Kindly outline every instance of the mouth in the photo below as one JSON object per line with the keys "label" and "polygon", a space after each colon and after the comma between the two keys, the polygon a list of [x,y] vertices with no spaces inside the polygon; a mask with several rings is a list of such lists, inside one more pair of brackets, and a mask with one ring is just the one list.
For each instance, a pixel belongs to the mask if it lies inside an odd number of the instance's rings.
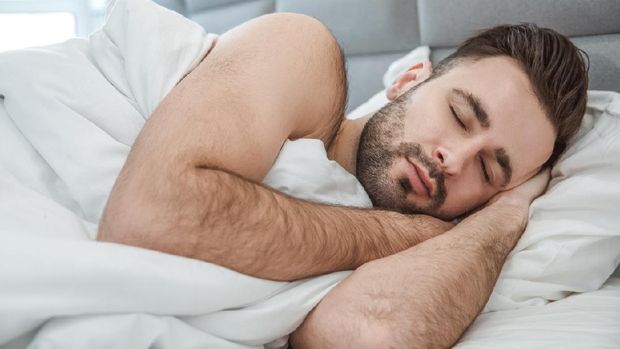
{"label": "mouth", "polygon": [[408,176],[410,184],[414,191],[419,195],[426,196],[430,198],[433,192],[434,188],[433,184],[428,175],[422,168],[418,166],[410,159],[406,158],[408,166]]}

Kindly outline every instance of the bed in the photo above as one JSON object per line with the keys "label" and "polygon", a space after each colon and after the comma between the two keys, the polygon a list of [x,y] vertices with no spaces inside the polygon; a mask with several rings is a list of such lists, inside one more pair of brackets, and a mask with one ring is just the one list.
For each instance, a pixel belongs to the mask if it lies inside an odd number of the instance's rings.
{"label": "bed", "polygon": [[[620,91],[620,4],[616,1],[564,1],[540,2],[477,1],[455,2],[444,1],[352,0],[265,0],[157,1],[194,22],[143,0],[119,0],[105,27],[87,40],[77,39],[49,47],[0,54],[0,135],[5,146],[0,149],[0,276],[0,348],[281,348],[310,309],[349,272],[341,272],[289,283],[255,279],[215,265],[133,247],[93,242],[103,205],[135,137],[161,99],[209,51],[218,34],[250,18],[275,11],[290,11],[311,14],[326,22],[343,45],[348,62],[350,89],[348,109],[352,115],[381,92],[385,81],[403,58],[441,60],[468,31],[501,22],[535,21],[568,33],[590,54],[592,89]],[[579,239],[590,243],[587,248],[567,249],[565,244],[546,263],[552,267],[534,278],[503,277],[500,289],[457,344],[456,348],[584,348],[620,348],[620,277],[609,277],[620,261],[620,240],[614,207],[606,202],[590,215],[602,214],[607,222]],[[620,164],[617,133],[620,116],[620,96],[611,92],[591,94],[591,116],[575,149],[599,140],[610,155],[605,160]],[[576,172],[574,164],[590,154],[574,151],[559,168],[554,192],[562,194],[562,173]],[[617,166],[612,166],[595,189],[607,190],[613,204],[618,197]],[[530,237],[525,236],[521,251],[537,260],[553,246]],[[565,270],[553,266],[569,260],[579,261],[584,267]],[[504,276],[522,273],[517,259],[512,258]],[[282,152],[295,155],[294,144]],[[316,167],[330,170],[324,162]],[[562,242],[574,241],[563,235]],[[289,180],[299,174],[288,173]]]}

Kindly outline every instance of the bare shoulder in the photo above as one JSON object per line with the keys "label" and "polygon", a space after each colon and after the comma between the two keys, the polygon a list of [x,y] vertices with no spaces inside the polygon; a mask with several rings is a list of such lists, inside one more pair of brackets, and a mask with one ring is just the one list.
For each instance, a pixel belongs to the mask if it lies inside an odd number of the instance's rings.
{"label": "bare shoulder", "polygon": [[259,87],[262,91],[247,91],[247,93],[257,93],[265,102],[257,101],[258,104],[271,103],[273,108],[281,107],[280,111],[286,114],[286,118],[295,122],[290,138],[321,138],[329,147],[344,116],[344,111],[347,95],[347,83],[344,57],[341,48],[327,27],[315,18],[303,14],[287,13],[278,13],[258,17],[241,25],[222,35],[210,57],[211,63],[218,66],[219,70],[228,72],[228,78],[234,76],[241,78],[240,72],[245,72],[243,79],[260,79],[256,84],[238,84]]}
{"label": "bare shoulder", "polygon": [[137,143],[144,139],[145,146],[134,149],[132,157],[146,161],[153,155],[179,165],[173,168],[197,167],[223,169],[255,181],[261,181],[272,166],[286,140],[300,138],[319,138],[329,147],[343,118],[344,103],[346,98],[346,82],[340,49],[330,32],[322,23],[308,16],[284,13],[263,16],[244,23],[220,36],[210,52],[163,100],[147,122]]}

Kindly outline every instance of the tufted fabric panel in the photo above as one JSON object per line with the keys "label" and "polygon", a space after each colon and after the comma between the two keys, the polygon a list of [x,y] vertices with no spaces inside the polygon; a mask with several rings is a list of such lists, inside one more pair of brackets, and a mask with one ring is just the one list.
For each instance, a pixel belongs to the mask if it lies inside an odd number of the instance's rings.
{"label": "tufted fabric panel", "polygon": [[442,0],[419,0],[420,26],[422,41],[431,46],[455,46],[478,30],[506,23],[534,22],[541,26],[552,28],[568,36],[579,36],[603,34],[620,33],[620,1],[616,0],[513,0],[470,0],[464,1]]}
{"label": "tufted fabric panel", "polygon": [[209,32],[220,34],[246,21],[258,16],[274,12],[275,8],[275,1],[271,0],[255,0],[251,1],[240,1],[224,6],[217,6],[210,8],[206,11],[191,12],[187,14],[189,18],[201,24]]}
{"label": "tufted fabric panel", "polygon": [[277,1],[277,10],[281,12],[296,12],[310,15],[320,20],[328,26],[341,43],[346,55],[381,53],[408,50],[419,45],[420,41],[417,20],[417,7],[415,1],[403,0],[363,0],[363,7],[360,0],[288,0],[286,1]]}
{"label": "tufted fabric panel", "polygon": [[620,0],[460,0],[232,0],[155,0],[161,4],[181,13],[202,25],[207,31],[221,33],[253,17],[272,12],[294,12],[307,14],[317,18],[327,25],[343,47],[348,61],[349,93],[348,111],[357,106],[381,88],[381,77],[390,62],[422,43],[432,47],[432,61],[436,63],[449,54],[460,41],[478,30],[502,23],[534,22],[542,26],[550,27],[570,36],[575,43],[589,54],[591,62],[590,75],[590,88],[620,91]]}

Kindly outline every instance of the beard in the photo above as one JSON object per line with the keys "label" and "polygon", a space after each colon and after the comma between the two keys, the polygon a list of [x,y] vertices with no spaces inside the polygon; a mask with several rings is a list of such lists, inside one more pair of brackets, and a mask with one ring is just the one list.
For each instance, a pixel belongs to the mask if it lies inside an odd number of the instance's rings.
{"label": "beard", "polygon": [[[365,125],[361,134],[358,149],[356,175],[368,194],[374,207],[398,211],[407,214],[420,213],[433,215],[445,202],[447,195],[444,176],[434,160],[425,154],[423,148],[419,143],[411,142],[404,142],[404,127],[407,104],[411,101],[410,97],[421,84],[411,89],[376,112]],[[436,189],[431,198],[424,205],[407,202],[407,194],[412,192],[411,184],[406,174],[400,178],[390,178],[389,171],[398,159],[409,158],[426,169],[430,178],[435,180]]]}

